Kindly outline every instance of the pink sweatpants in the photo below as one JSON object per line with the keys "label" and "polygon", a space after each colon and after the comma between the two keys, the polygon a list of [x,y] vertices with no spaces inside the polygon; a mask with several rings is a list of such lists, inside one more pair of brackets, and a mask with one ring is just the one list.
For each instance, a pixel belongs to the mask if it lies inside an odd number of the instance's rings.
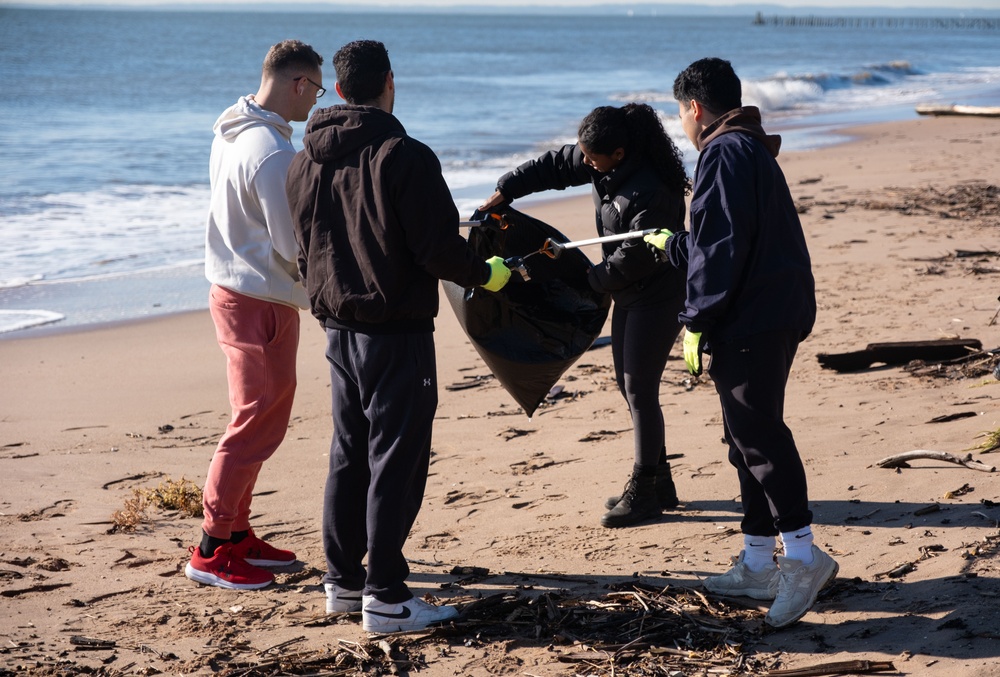
{"label": "pink sweatpants", "polygon": [[296,384],[296,356],[299,337],[299,311],[293,307],[252,298],[213,284],[210,292],[209,307],[216,329],[217,340],[227,358],[227,372],[232,418],[212,458],[203,493],[204,518],[203,530],[212,537],[228,539],[233,531],[248,530],[252,494],[260,468],[282,442],[288,426]]}

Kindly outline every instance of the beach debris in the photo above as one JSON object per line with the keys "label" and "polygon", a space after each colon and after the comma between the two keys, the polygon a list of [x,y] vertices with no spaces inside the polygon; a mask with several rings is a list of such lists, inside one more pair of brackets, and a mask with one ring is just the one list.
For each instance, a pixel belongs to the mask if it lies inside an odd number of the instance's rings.
{"label": "beach debris", "polygon": [[939,503],[935,502],[935,503],[928,505],[913,511],[913,516],[922,516],[936,512],[940,511],[941,507]]}
{"label": "beach debris", "polygon": [[501,437],[506,441],[510,441],[519,437],[525,436],[537,432],[536,430],[519,429],[513,427],[509,427],[496,434]]}
{"label": "beach debris", "polygon": [[[779,660],[774,654],[755,654],[749,646],[760,635],[761,610],[730,606],[728,601],[710,599],[696,590],[651,586],[636,581],[611,585],[609,592],[598,595],[574,595],[558,590],[534,595],[522,590],[501,592],[483,597],[458,597],[447,600],[458,607],[461,615],[451,624],[418,632],[372,638],[369,642],[348,645],[341,639],[332,651],[298,652],[254,652],[244,648],[245,657],[230,661],[224,674],[386,674],[426,667],[426,656],[436,646],[441,653],[457,641],[468,647],[495,648],[506,660],[517,661],[502,648],[527,642],[547,644],[560,663],[586,665],[586,674],[613,674],[619,677],[706,674],[766,675]],[[594,580],[555,574],[504,572],[504,576],[593,584]],[[461,576],[467,569],[455,568]]]}
{"label": "beach debris", "polygon": [[1000,117],[1000,107],[994,106],[984,106],[962,105],[957,104],[951,105],[919,104],[914,108],[918,115],[942,116],[967,116],[990,117]]}
{"label": "beach debris", "polygon": [[946,378],[952,380],[978,378],[1000,370],[1000,348],[995,348],[991,350],[975,351],[961,357],[929,363],[922,360],[914,360],[902,368],[913,376]]}
{"label": "beach debris", "polygon": [[605,429],[589,432],[583,437],[578,440],[580,442],[593,442],[617,438],[622,434],[632,429],[630,428],[619,430],[607,430]]}
{"label": "beach debris", "polygon": [[494,378],[492,374],[488,374],[484,375],[475,375],[465,376],[463,381],[455,383],[445,386],[445,390],[452,391],[456,391],[469,389],[481,386],[490,381]]}
{"label": "beach debris", "polygon": [[183,477],[181,480],[168,479],[160,483],[154,488],[137,488],[132,490],[132,495],[124,500],[124,508],[113,512],[111,517],[112,525],[107,533],[132,533],[142,524],[151,522],[148,512],[150,508],[176,511],[183,517],[199,517],[203,514],[202,493],[199,486]]}
{"label": "beach debris", "polygon": [[820,677],[850,673],[868,674],[887,671],[897,671],[892,662],[886,661],[850,660],[846,661],[829,662],[807,667],[772,670],[767,673],[767,677]]}
{"label": "beach debris", "polygon": [[801,213],[815,206],[825,208],[828,214],[852,208],[887,211],[897,211],[905,215],[916,215],[978,222],[982,226],[995,225],[1000,212],[1000,186],[981,181],[968,181],[942,189],[930,186],[912,188],[890,187],[879,189],[877,196],[854,198],[833,201],[829,200],[818,200],[811,196],[802,196],[797,202],[797,208]]}
{"label": "beach debris", "polygon": [[186,517],[199,517],[203,515],[203,501],[201,487],[183,477],[179,480],[167,479],[159,483],[156,488],[135,490],[143,494],[150,504],[161,510],[176,510]]}
{"label": "beach debris", "polygon": [[949,422],[966,418],[975,417],[979,415],[977,412],[971,411],[966,411],[950,414],[937,416],[927,421],[927,423],[938,423]]}
{"label": "beach debris", "polygon": [[874,464],[878,467],[899,469],[904,468],[910,468],[909,461],[920,459],[927,459],[943,461],[963,466],[975,470],[986,472],[994,472],[997,468],[973,459],[971,453],[961,457],[944,451],[922,450],[915,450],[884,458]]}
{"label": "beach debris", "polygon": [[70,637],[70,644],[74,645],[79,650],[109,650],[117,647],[115,640],[104,640],[78,635],[74,635]]}
{"label": "beach debris", "polygon": [[817,354],[820,365],[841,372],[856,371],[869,368],[872,364],[881,363],[888,365],[897,365],[906,364],[914,360],[946,360],[968,356],[972,351],[982,351],[982,343],[976,339],[954,339],[926,340],[876,343],[869,344],[863,350],[834,354]]}
{"label": "beach debris", "polygon": [[985,441],[976,447],[972,448],[980,451],[980,453],[989,453],[995,451],[1000,450],[1000,429],[981,433],[976,437],[984,437]]}

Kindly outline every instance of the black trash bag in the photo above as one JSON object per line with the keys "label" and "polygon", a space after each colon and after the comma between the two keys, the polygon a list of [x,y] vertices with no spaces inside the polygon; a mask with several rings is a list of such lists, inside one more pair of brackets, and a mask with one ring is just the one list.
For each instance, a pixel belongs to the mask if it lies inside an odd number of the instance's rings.
{"label": "black trash bag", "polygon": [[[579,249],[568,249],[554,259],[543,253],[534,254],[524,261],[530,281],[514,270],[508,284],[499,292],[491,292],[479,287],[466,289],[448,281],[443,282],[445,293],[461,325],[493,375],[530,417],[562,375],[592,345],[604,326],[611,303],[610,295],[594,291],[587,281],[590,260]],[[542,248],[548,238],[561,244],[568,241],[564,235],[549,225],[506,206],[496,216],[475,214],[472,218],[484,224],[472,227],[468,239],[473,250],[484,258],[500,256],[506,259],[525,256]]]}

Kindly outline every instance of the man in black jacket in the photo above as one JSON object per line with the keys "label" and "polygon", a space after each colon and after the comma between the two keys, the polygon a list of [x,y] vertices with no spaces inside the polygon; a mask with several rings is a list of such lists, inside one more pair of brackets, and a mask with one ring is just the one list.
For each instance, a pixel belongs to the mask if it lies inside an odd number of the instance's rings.
{"label": "man in black jacket", "polygon": [[[326,328],[331,375],[334,432],[325,495],[323,537],[329,572],[324,576],[328,613],[362,610],[363,629],[379,633],[417,630],[458,615],[455,607],[430,605],[413,596],[405,583],[409,570],[401,550],[421,505],[428,472],[432,427],[437,398],[433,321],[438,311],[438,281],[443,278],[464,286],[499,291],[511,275],[498,256],[485,262],[475,255],[458,232],[458,213],[433,151],[408,135],[392,113],[395,89],[390,62],[383,43],[363,39],[344,45],[333,58],[337,76],[336,91],[348,103],[316,111],[307,125],[303,150],[296,155],[288,172],[287,189],[294,227],[300,248],[299,265],[313,313]],[[361,563],[367,551],[368,568]]]}
{"label": "man in black jacket", "polygon": [[[816,312],[814,281],[804,235],[784,176],[776,160],[781,137],[764,133],[758,108],[741,106],[741,83],[728,61],[710,57],[695,62],[677,76],[673,86],[684,131],[700,153],[695,172],[690,211],[690,230],[671,236],[664,244],[672,264],[687,269],[687,307],[678,317],[685,326],[684,353],[689,371],[700,375],[703,345],[712,358],[708,369],[720,397],[730,462],[738,471],[744,515],[742,521],[743,549],[733,568],[721,575],[706,578],[703,585],[712,592],[773,601],[765,620],[772,627],[784,627],[797,621],[812,607],[820,590],[837,576],[838,563],[813,544],[805,470],[790,430],[783,421],[785,387],[798,345],[811,332]],[[785,553],[774,564],[773,555],[779,533]]]}

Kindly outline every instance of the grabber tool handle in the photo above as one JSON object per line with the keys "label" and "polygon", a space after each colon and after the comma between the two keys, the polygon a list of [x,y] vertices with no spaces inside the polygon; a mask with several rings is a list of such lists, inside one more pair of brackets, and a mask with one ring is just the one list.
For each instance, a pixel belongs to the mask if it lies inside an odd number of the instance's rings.
{"label": "grabber tool handle", "polygon": [[491,218],[498,222],[497,224],[489,224],[486,220],[480,221],[471,220],[469,221],[459,221],[459,228],[466,228],[481,227],[485,225],[497,225],[500,230],[505,230],[509,227],[509,223],[500,215],[496,213],[488,213],[485,217]]}

